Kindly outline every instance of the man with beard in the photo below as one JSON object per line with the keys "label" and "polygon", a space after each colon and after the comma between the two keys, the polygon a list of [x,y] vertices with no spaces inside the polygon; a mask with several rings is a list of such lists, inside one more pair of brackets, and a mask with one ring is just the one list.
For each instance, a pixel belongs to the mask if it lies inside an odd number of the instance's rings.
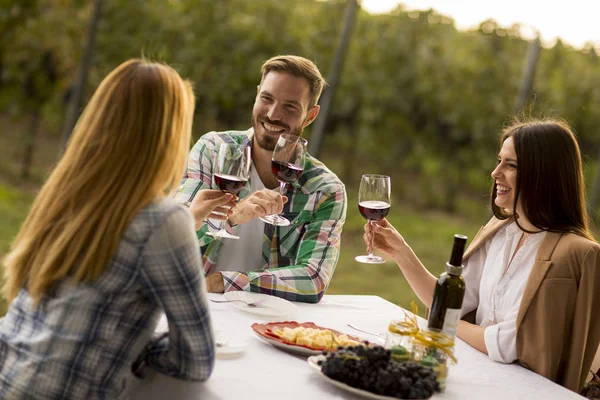
{"label": "man with beard", "polygon": [[[300,136],[306,126],[313,122],[319,113],[318,101],[325,82],[315,64],[310,60],[296,56],[274,56],[262,65],[262,78],[258,87],[252,114],[253,127],[246,131],[209,132],[201,137],[190,152],[182,184],[176,196],[180,203],[188,204],[199,190],[218,188],[213,179],[213,171],[219,146],[224,142],[251,147],[252,162],[248,184],[239,194],[240,201],[229,216],[228,226],[240,239],[217,239],[205,233],[216,228],[207,220],[197,232],[202,253],[208,291],[218,293],[239,290],[271,294],[288,300],[315,303],[319,301],[327,288],[339,257],[340,237],[345,220],[347,199],[344,184],[322,163],[307,154],[302,177],[288,186],[284,197],[275,190],[280,185],[271,170],[271,158],[279,136],[286,133]],[[264,224],[259,217],[281,213],[292,222],[286,227]]]}

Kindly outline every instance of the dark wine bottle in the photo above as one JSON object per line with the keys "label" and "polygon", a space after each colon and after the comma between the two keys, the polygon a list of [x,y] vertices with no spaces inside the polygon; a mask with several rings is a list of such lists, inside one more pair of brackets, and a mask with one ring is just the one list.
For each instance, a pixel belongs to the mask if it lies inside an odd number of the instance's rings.
{"label": "dark wine bottle", "polygon": [[464,279],[461,275],[463,269],[462,260],[467,240],[467,236],[456,234],[454,240],[450,261],[446,263],[446,271],[440,275],[436,283],[435,289],[428,322],[428,329],[442,332],[453,338],[455,337],[458,325],[460,319],[461,309],[466,287]]}

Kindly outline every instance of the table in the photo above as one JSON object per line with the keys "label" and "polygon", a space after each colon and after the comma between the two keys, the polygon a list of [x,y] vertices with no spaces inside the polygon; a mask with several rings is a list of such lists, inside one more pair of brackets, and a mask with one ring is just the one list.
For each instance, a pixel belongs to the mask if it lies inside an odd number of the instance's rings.
{"label": "table", "polygon": [[[267,322],[264,318],[241,311],[227,303],[217,304],[211,302],[211,313],[215,329],[226,332],[232,341],[246,345],[245,351],[240,357],[231,359],[217,359],[213,373],[207,382],[185,382],[154,373],[139,384],[131,396],[132,400],[176,399],[180,400],[275,399],[279,400],[346,399],[358,399],[362,398],[339,389],[322,379],[308,365],[305,358],[283,352],[260,340],[250,327],[253,322]],[[503,364],[495,362],[457,338],[455,352],[459,362],[450,369],[445,392],[434,395],[432,399],[536,400],[569,399],[583,399],[584,398],[516,364]],[[402,308],[376,296],[336,295],[326,295],[319,304],[296,303],[298,311],[287,319],[303,322],[308,321],[376,342],[375,337],[355,331],[347,326],[347,322],[373,332],[384,333],[390,320],[405,318]],[[209,298],[220,299],[222,295],[209,294]]]}

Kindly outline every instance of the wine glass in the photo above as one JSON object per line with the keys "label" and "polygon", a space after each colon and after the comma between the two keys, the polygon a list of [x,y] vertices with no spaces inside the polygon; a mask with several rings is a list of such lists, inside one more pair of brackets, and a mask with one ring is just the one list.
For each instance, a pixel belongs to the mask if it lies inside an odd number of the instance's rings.
{"label": "wine glass", "polygon": [[[249,146],[245,146],[241,147],[237,144],[231,143],[221,143],[218,149],[217,158],[213,174],[214,180],[219,189],[224,192],[236,195],[246,186],[248,181],[251,156]],[[208,231],[207,234],[217,238],[222,238],[239,239],[239,236],[233,235],[226,231],[224,227],[227,219],[221,222],[220,230],[214,232]],[[225,214],[215,212],[217,214],[228,216]]]}
{"label": "wine glass", "polygon": [[[273,153],[271,164],[273,173],[280,183],[279,191],[281,195],[285,195],[287,184],[298,180],[302,174],[304,168],[306,153],[307,141],[299,136],[288,134],[281,134],[278,140]],[[261,217],[262,221],[278,226],[290,226],[290,221],[281,215],[274,214]]]}
{"label": "wine glass", "polygon": [[[371,225],[376,221],[378,221],[386,217],[389,211],[391,202],[391,182],[389,176],[372,174],[366,174],[362,176],[359,190],[358,199],[358,207],[361,214]],[[356,256],[355,260],[362,263],[369,263],[374,264],[385,263],[385,259],[381,257],[373,255],[372,251],[367,255]],[[372,248],[372,238],[371,240],[371,250]]]}

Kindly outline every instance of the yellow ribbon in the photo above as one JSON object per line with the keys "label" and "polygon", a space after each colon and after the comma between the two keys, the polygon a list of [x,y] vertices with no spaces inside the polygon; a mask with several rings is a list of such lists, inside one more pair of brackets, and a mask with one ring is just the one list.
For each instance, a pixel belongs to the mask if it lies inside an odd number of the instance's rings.
{"label": "yellow ribbon", "polygon": [[444,353],[455,363],[457,363],[457,359],[453,354],[454,340],[444,333],[432,331],[424,331],[419,328],[417,319],[418,309],[416,304],[413,300],[411,303],[412,311],[412,315],[410,315],[404,310],[405,317],[405,321],[396,322],[389,325],[389,331],[399,335],[412,337],[416,342],[422,345],[435,348],[440,350]]}

